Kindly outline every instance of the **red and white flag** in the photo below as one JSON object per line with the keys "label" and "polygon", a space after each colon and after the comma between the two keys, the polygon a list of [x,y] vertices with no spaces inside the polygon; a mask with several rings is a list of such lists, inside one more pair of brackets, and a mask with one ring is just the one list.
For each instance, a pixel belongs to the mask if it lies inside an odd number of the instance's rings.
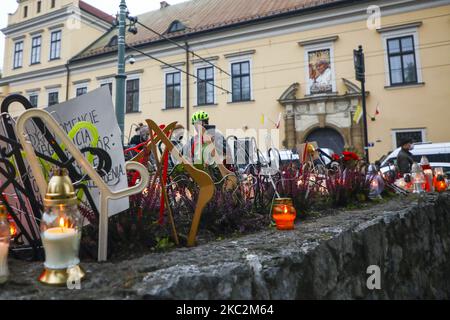
{"label": "red and white flag", "polygon": [[275,126],[278,130],[280,127],[280,126],[282,118],[282,113],[279,113],[278,119],[276,123],[275,122]]}
{"label": "red and white flag", "polygon": [[376,108],[375,115],[376,116],[380,114],[380,112],[379,103],[378,103]]}

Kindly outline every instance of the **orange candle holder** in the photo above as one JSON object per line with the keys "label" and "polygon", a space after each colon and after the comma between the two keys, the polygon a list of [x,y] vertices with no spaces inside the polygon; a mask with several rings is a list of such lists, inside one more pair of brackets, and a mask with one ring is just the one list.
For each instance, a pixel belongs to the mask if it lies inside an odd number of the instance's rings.
{"label": "orange candle holder", "polygon": [[297,214],[291,198],[276,198],[273,203],[272,216],[278,230],[290,230],[294,229],[294,223]]}
{"label": "orange candle holder", "polygon": [[438,192],[445,192],[447,190],[448,186],[446,182],[444,177],[443,176],[439,176],[439,177],[435,179],[435,190]]}

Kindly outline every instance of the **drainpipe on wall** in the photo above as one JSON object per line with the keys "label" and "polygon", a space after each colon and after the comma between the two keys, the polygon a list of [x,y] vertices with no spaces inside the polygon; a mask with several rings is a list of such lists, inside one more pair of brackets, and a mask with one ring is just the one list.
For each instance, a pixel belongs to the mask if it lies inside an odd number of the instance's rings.
{"label": "drainpipe on wall", "polygon": [[65,101],[69,100],[69,91],[70,75],[70,70],[69,63],[66,63],[65,65],[67,73],[66,71],[66,96]]}
{"label": "drainpipe on wall", "polygon": [[190,89],[189,82],[190,78],[189,75],[190,71],[189,58],[189,46],[187,42],[185,42],[186,52],[186,101],[186,128],[187,132],[189,132],[190,126]]}

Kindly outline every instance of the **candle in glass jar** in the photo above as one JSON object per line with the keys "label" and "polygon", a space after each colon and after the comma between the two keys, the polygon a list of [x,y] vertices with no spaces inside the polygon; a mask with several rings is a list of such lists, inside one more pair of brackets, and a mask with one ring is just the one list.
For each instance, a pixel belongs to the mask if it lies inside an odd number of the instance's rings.
{"label": "candle in glass jar", "polygon": [[431,169],[430,167],[430,169],[426,169],[424,170],[425,180],[425,185],[424,189],[428,192],[432,192],[434,191],[433,184],[433,173]]}
{"label": "candle in glass jar", "polygon": [[296,216],[296,211],[292,204],[292,200],[289,200],[288,204],[282,204],[288,199],[277,199],[274,201],[282,203],[274,203],[273,212],[272,216],[276,224],[277,229],[282,230],[289,230],[294,229],[294,223]]}
{"label": "candle in glass jar", "polygon": [[436,191],[438,192],[442,192],[446,191],[448,186],[447,185],[445,180],[440,180],[442,181],[437,181],[436,186]]}
{"label": "candle in glass jar", "polygon": [[8,263],[7,258],[8,260],[9,243],[0,242],[0,283],[5,283],[8,278],[9,273],[8,268]]}
{"label": "candle in glass jar", "polygon": [[42,239],[44,247],[46,248],[45,253],[46,254],[45,267],[49,269],[66,269],[78,265],[80,261],[78,256],[79,252],[79,239],[80,235],[78,231],[72,228],[60,227],[56,227],[45,230],[42,234]]}

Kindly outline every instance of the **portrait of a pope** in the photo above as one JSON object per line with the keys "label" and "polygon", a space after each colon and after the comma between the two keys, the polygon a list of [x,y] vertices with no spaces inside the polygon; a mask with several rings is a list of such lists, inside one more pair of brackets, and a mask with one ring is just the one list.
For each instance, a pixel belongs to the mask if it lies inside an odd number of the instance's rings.
{"label": "portrait of a pope", "polygon": [[308,83],[311,94],[326,93],[332,92],[332,72],[330,58],[330,52],[329,48],[324,50],[312,51],[308,53],[309,73],[309,79]]}

